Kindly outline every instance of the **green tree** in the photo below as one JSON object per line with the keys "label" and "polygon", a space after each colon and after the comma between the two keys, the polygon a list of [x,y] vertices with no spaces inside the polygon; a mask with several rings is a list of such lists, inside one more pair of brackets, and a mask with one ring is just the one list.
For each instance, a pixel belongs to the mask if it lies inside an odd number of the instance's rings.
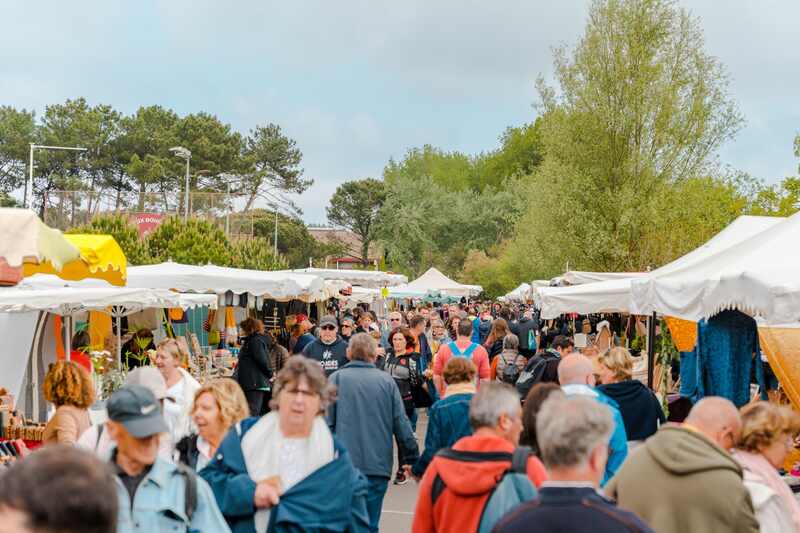
{"label": "green tree", "polygon": [[[669,186],[713,174],[713,156],[721,144],[737,133],[743,119],[727,92],[728,79],[721,64],[704,51],[702,31],[697,20],[671,0],[594,0],[584,34],[574,51],[562,46],[555,52],[555,74],[557,89],[546,86],[541,79],[538,84],[542,111],[541,132],[545,158],[535,173],[529,202],[535,206],[520,223],[517,241],[510,249],[530,266],[533,274],[559,273],[568,260],[571,267],[614,271],[639,270],[658,259],[641,251],[658,249],[645,239],[670,230],[651,217]],[[691,231],[681,235],[686,248],[700,243],[700,237]],[[543,250],[542,254],[531,255],[530,250]]]}
{"label": "green tree", "polygon": [[0,191],[8,193],[23,186],[27,178],[27,170],[29,150],[29,144],[36,141],[37,130],[34,111],[17,110],[9,106],[0,106]]}
{"label": "green tree", "polygon": [[121,247],[129,265],[143,265],[153,263],[147,247],[140,237],[137,229],[125,215],[98,215],[88,224],[72,228],[66,233],[91,234],[102,234],[111,235]]}
{"label": "green tree", "polygon": [[425,145],[421,148],[414,148],[409,150],[401,161],[397,162],[391,159],[385,168],[383,174],[384,181],[389,186],[394,186],[428,177],[435,183],[449,190],[464,190],[478,187],[473,160],[468,156],[459,152],[447,152],[429,145]]}
{"label": "green tree", "polygon": [[[343,256],[346,251],[342,244],[333,243],[327,244],[319,242],[312,236],[301,219],[279,214],[278,225],[278,252],[280,256],[285,258],[288,264],[288,268],[303,268],[308,266],[310,259],[316,262],[324,259],[329,256]],[[254,234],[258,237],[263,237],[274,247],[275,213],[260,209],[255,209],[250,212],[254,215],[253,224]]]}
{"label": "green tree", "polygon": [[479,160],[477,164],[481,183],[481,190],[487,186],[501,187],[506,179],[516,176],[528,176],[536,169],[543,159],[543,146],[541,134],[541,118],[537,118],[534,122],[518,127],[510,127],[500,136],[501,148],[488,154]]}
{"label": "green tree", "polygon": [[326,209],[328,220],[333,224],[346,228],[356,234],[361,241],[360,260],[365,267],[369,264],[369,246],[375,239],[375,233],[377,225],[377,218],[386,199],[385,187],[382,181],[371,178],[346,182],[338,186],[330,201],[330,206]]}
{"label": "green tree", "polygon": [[258,270],[279,270],[288,268],[288,264],[285,258],[279,254],[277,257],[273,254],[273,249],[270,243],[267,239],[258,237],[251,239],[242,239],[232,242],[229,266],[239,268]]}
{"label": "green tree", "polygon": [[748,213],[755,215],[776,216],[788,217],[800,210],[800,179],[796,177],[790,177],[784,179],[780,184],[771,186],[764,186],[757,192]]}
{"label": "green tree", "polygon": [[247,170],[242,176],[240,190],[248,195],[248,200],[244,210],[249,211],[259,197],[271,203],[279,203],[285,206],[293,205],[283,193],[290,192],[300,194],[313,184],[313,180],[303,179],[303,170],[300,166],[302,154],[295,141],[284,135],[279,125],[271,123],[251,130],[244,142],[244,160]]}
{"label": "green tree", "polygon": [[165,220],[158,228],[148,235],[146,242],[149,254],[155,262],[172,261],[185,264],[200,265],[212,264],[219,265],[229,265],[231,260],[231,252],[229,243],[223,231],[211,222],[201,219],[193,218],[186,221],[179,217],[173,216]]}

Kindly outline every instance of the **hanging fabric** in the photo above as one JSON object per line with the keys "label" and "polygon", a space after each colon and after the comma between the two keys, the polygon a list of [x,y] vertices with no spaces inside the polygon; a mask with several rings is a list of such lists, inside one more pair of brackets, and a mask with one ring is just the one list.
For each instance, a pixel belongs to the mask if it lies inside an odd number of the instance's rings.
{"label": "hanging fabric", "polygon": [[100,311],[90,311],[88,320],[89,324],[88,330],[90,337],[91,346],[105,349],[107,340],[113,337],[112,324],[112,317],[107,313]]}

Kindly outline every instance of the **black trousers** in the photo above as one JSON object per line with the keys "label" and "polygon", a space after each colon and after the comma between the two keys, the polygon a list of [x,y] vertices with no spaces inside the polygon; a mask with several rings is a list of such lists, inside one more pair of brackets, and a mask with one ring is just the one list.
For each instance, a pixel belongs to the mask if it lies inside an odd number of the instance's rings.
{"label": "black trousers", "polygon": [[271,391],[253,390],[249,391],[244,391],[245,396],[249,407],[251,416],[262,416],[270,411],[269,405],[271,398]]}

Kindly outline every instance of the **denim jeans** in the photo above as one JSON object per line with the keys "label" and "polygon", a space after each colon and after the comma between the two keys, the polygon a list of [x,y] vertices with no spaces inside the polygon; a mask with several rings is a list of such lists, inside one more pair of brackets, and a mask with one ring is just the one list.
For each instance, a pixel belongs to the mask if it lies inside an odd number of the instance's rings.
{"label": "denim jeans", "polygon": [[367,505],[367,510],[370,522],[370,531],[376,533],[379,531],[379,527],[380,519],[384,497],[388,487],[389,478],[378,476],[366,476],[368,484]]}

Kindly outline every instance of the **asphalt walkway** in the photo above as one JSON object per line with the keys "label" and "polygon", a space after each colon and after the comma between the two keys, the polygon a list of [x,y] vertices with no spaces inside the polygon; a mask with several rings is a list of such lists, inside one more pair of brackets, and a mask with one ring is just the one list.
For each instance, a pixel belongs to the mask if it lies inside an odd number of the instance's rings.
{"label": "asphalt walkway", "polygon": [[[381,533],[410,533],[419,485],[412,479],[404,485],[398,486],[390,483],[384,502],[381,518],[380,529]],[[418,420],[416,433],[421,452],[424,447],[424,438],[427,426],[427,416],[425,410],[420,410]],[[398,470],[396,464],[393,472]]]}

